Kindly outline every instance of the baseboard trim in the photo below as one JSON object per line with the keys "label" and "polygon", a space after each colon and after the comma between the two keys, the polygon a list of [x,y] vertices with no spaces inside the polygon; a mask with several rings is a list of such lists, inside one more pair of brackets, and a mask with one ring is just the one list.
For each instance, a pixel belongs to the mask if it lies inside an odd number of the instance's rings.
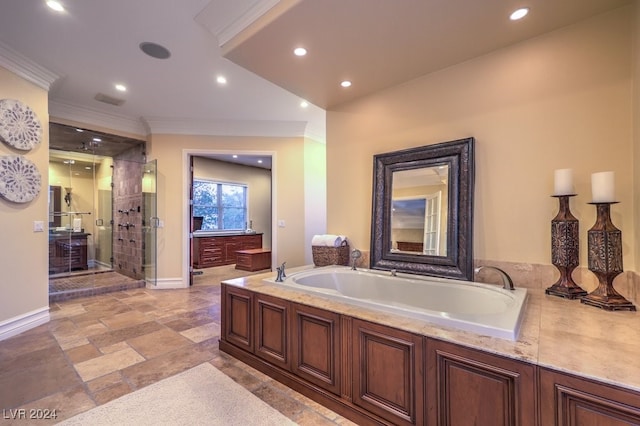
{"label": "baseboard trim", "polygon": [[49,306],[44,307],[7,320],[0,322],[0,341],[4,340],[48,322],[50,319]]}
{"label": "baseboard trim", "polygon": [[146,283],[146,288],[159,290],[164,289],[172,289],[187,288],[189,287],[188,283],[184,283],[181,278],[164,278],[160,279],[157,279],[155,285],[148,281]]}

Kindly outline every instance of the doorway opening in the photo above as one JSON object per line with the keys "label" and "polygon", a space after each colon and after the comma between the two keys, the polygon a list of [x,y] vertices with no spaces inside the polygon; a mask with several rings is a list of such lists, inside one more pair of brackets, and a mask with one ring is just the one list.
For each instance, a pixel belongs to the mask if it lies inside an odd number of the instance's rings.
{"label": "doorway opening", "polygon": [[155,231],[153,220],[155,216],[155,165],[146,163],[145,141],[54,123],[50,123],[49,180],[49,299],[51,302],[146,286],[150,273],[155,274]]}
{"label": "doorway opening", "polygon": [[189,257],[190,285],[213,280],[218,276],[244,276],[271,270],[273,259],[273,208],[272,204],[273,180],[272,173],[273,153],[253,152],[214,152],[200,153],[189,157],[191,174],[189,178],[191,191],[189,195],[190,243]]}

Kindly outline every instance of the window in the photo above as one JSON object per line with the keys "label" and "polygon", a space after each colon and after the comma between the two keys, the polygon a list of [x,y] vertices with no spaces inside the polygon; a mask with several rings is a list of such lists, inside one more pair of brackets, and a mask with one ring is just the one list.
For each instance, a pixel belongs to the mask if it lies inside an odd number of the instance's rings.
{"label": "window", "polygon": [[240,184],[234,184],[211,181],[199,179],[194,179],[193,186],[193,216],[203,216],[202,231],[245,230],[247,227],[247,186]]}

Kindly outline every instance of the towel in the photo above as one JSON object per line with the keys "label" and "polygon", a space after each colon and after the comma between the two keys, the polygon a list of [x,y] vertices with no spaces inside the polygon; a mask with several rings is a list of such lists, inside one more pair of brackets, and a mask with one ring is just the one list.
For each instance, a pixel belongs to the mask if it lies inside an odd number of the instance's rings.
{"label": "towel", "polygon": [[76,232],[81,232],[82,226],[82,222],[80,218],[74,218],[73,221],[73,231]]}
{"label": "towel", "polygon": [[343,235],[324,234],[322,235],[314,235],[310,245],[314,246],[340,247],[344,241],[346,242],[347,237]]}

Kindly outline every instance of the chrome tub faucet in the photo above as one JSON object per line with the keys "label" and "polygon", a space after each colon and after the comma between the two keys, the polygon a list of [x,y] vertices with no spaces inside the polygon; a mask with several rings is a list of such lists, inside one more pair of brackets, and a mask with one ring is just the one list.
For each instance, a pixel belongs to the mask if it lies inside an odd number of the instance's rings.
{"label": "chrome tub faucet", "polygon": [[502,279],[503,283],[503,288],[507,290],[515,290],[513,282],[510,276],[503,270],[499,268],[492,266],[480,266],[474,269],[475,274],[477,274],[484,269],[493,270],[499,273]]}
{"label": "chrome tub faucet", "polygon": [[285,270],[285,266],[286,262],[283,262],[280,267],[276,267],[277,273],[277,277],[275,281],[278,282],[283,282],[283,279],[286,278]]}
{"label": "chrome tub faucet", "polygon": [[350,255],[352,263],[351,270],[356,270],[356,262],[362,255],[361,251],[357,249],[353,249]]}

